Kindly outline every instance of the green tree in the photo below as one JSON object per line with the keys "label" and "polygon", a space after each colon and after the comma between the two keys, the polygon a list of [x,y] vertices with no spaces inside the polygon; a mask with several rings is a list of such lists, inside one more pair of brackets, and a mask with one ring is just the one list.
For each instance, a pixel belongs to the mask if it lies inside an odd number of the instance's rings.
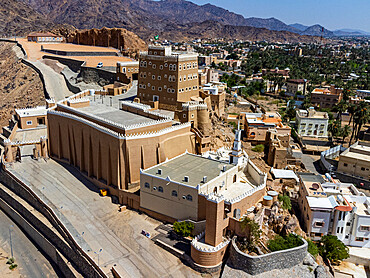
{"label": "green tree", "polygon": [[291,210],[292,207],[290,197],[286,195],[279,194],[278,199],[282,204],[282,208],[284,209]]}
{"label": "green tree", "polygon": [[251,244],[255,244],[256,242],[260,237],[262,232],[259,225],[256,221],[253,220],[248,218],[249,217],[244,217],[241,222],[240,224],[243,231],[248,232],[249,235],[248,240]]}
{"label": "green tree", "polygon": [[175,221],[173,225],[173,230],[178,234],[185,237],[191,236],[194,229],[194,224],[190,222],[185,221],[179,222]]}
{"label": "green tree", "polygon": [[306,240],[308,244],[308,252],[315,257],[318,255],[319,251],[317,246],[314,242],[309,239]]}
{"label": "green tree", "polygon": [[273,252],[293,248],[299,246],[301,246],[303,243],[302,239],[297,235],[292,234],[288,234],[290,235],[284,236],[276,235],[274,239],[273,240],[269,240],[268,244],[268,248]]}
{"label": "green tree", "polygon": [[332,264],[336,264],[334,265],[340,264],[341,261],[349,257],[349,250],[347,246],[335,236],[331,235],[324,235],[319,242],[319,252],[322,257],[329,260]]}
{"label": "green tree", "polygon": [[263,152],[264,150],[264,145],[260,144],[259,144],[255,146],[251,149],[251,150],[255,152]]}

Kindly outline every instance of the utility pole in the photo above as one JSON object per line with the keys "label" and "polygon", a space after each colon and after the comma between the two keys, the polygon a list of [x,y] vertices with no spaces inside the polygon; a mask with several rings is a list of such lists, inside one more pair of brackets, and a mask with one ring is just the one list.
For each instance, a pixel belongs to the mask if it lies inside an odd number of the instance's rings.
{"label": "utility pole", "polygon": [[14,258],[13,253],[12,240],[11,233],[11,229],[13,226],[14,225],[10,225],[9,229],[10,241],[11,255],[12,258]]}
{"label": "utility pole", "polygon": [[100,265],[99,256],[103,249],[101,249],[97,252],[93,252],[98,255],[98,267],[100,267]]}

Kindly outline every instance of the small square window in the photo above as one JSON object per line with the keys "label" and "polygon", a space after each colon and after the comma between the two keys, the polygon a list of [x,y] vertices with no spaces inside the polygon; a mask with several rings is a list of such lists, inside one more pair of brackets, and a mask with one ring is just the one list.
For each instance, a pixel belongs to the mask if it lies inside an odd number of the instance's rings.
{"label": "small square window", "polygon": [[32,121],[27,121],[26,124],[28,125],[32,125]]}

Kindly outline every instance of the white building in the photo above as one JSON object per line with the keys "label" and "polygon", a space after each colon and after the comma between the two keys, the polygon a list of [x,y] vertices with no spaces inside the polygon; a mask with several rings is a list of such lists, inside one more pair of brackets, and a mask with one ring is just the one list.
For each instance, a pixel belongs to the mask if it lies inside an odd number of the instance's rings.
{"label": "white building", "polygon": [[299,135],[303,136],[312,137],[328,137],[328,122],[329,118],[327,112],[321,112],[315,111],[313,107],[311,107],[307,110],[296,110],[296,129]]}
{"label": "white building", "polygon": [[346,245],[358,247],[370,247],[370,198],[359,192],[353,184],[345,183],[325,182],[321,176],[306,173],[300,175],[300,183],[299,196],[298,200],[304,224],[307,232],[313,240],[320,240],[322,236],[330,234],[336,236]]}

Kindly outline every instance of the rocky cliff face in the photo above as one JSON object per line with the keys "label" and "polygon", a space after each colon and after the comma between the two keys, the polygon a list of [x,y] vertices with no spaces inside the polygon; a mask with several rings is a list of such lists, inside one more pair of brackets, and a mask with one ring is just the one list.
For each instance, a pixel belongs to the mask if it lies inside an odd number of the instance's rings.
{"label": "rocky cliff face", "polygon": [[109,47],[113,47],[121,50],[125,53],[131,56],[135,55],[138,51],[142,51],[147,49],[146,43],[134,33],[122,28],[101,28],[103,29],[76,30],[71,32],[67,32],[64,34],[67,39],[67,42],[80,44]]}

